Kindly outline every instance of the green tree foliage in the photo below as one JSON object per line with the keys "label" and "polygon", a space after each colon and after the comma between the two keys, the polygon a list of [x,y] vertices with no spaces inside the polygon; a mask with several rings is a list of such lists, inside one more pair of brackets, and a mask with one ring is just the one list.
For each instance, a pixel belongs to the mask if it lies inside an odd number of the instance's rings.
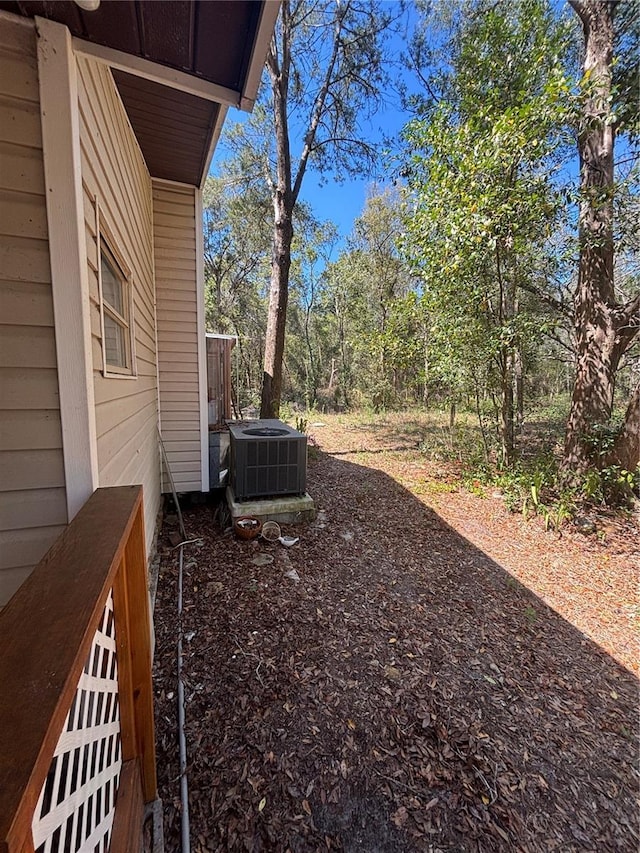
{"label": "green tree foliage", "polygon": [[310,409],[317,406],[321,389],[331,384],[331,341],[327,319],[322,300],[324,285],[324,270],[328,264],[337,239],[337,231],[332,222],[319,223],[306,208],[299,206],[298,213],[305,213],[304,217],[299,216],[292,248],[292,262],[285,356],[285,394],[290,399],[297,400]]}
{"label": "green tree foliage", "polygon": [[[556,182],[569,87],[561,58],[567,38],[567,27],[555,19],[545,0],[510,0],[500,4],[485,2],[465,4],[466,15],[449,46],[452,55],[450,75],[439,83],[447,98],[422,107],[422,115],[406,126],[405,141],[409,152],[406,170],[412,200],[406,217],[406,252],[422,283],[424,304],[431,318],[432,368],[451,384],[454,396],[472,384],[475,397],[487,392],[494,398],[503,462],[512,462],[516,447],[516,411],[520,377],[531,337],[541,328],[538,304],[560,305],[549,242],[562,223],[563,199]],[[527,296],[537,294],[533,303]]]}
{"label": "green tree foliage", "polygon": [[620,0],[612,5],[614,31],[613,36],[613,48],[612,77],[616,134],[620,137],[626,136],[632,143],[637,144],[640,139],[640,99],[638,95],[640,84],[639,54],[640,50],[640,0]]}
{"label": "green tree foliage", "polygon": [[[263,193],[260,183],[246,182],[241,161],[234,160],[223,165],[220,170],[226,177],[208,178],[203,192],[206,326],[208,331],[233,334],[237,336],[235,382],[239,408],[259,405],[262,382],[272,231],[270,199]],[[291,267],[292,295],[288,322],[289,342],[286,357],[286,387],[289,398],[309,406],[314,406],[318,388],[325,382],[327,338],[319,302],[322,289],[322,273],[336,238],[335,226],[330,223],[319,223],[305,204],[296,206],[295,237],[292,244]]]}
{"label": "green tree foliage", "polygon": [[[638,43],[638,0],[608,4],[598,0],[570,0],[587,18],[588,27],[569,9],[549,0],[457,0],[444,4],[421,3],[418,31],[410,49],[423,91],[407,101],[416,117],[406,127],[396,188],[372,188],[362,213],[335,261],[336,231],[301,203],[299,193],[307,169],[358,171],[376,155],[359,133],[358,119],[374,109],[383,78],[380,26],[385,8],[356,1],[342,4],[286,2],[270,55],[263,96],[250,120],[230,130],[225,139],[232,155],[206,189],[208,321],[213,330],[237,333],[243,403],[261,401],[263,415],[275,413],[278,398],[309,407],[332,408],[366,405],[379,410],[417,402],[450,405],[452,424],[457,407],[476,407],[488,453],[495,447],[506,466],[517,459],[524,416],[539,396],[570,391],[583,365],[578,427],[579,449],[603,465],[622,467],[619,446],[639,446],[640,404],[637,389],[638,345],[638,175],[634,145],[638,138],[637,67],[632,47]],[[593,34],[600,11],[613,25],[603,73],[581,68],[583,35]],[[605,169],[598,170],[596,137],[611,141]],[[282,376],[274,385],[272,367],[282,352]],[[612,140],[624,133],[615,164]],[[588,275],[598,269],[606,273],[597,282]]]}
{"label": "green tree foliage", "polygon": [[424,383],[424,320],[420,303],[408,271],[398,251],[397,239],[401,226],[401,210],[399,195],[389,189],[373,188],[338,261],[327,270],[324,302],[333,319],[337,343],[336,361],[337,381],[336,391],[346,403],[353,402],[356,391],[359,400],[380,409],[395,405],[408,398],[415,399]]}

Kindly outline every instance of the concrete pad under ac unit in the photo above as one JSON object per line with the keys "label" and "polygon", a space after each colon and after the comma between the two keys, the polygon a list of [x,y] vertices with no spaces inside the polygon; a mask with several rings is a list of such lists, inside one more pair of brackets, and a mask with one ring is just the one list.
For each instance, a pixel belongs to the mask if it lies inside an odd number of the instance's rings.
{"label": "concrete pad under ac unit", "polygon": [[237,501],[232,487],[228,486],[226,490],[226,497],[232,518],[235,519],[241,516],[250,516],[258,518],[263,522],[271,520],[281,523],[288,523],[292,524],[308,522],[314,520],[316,515],[315,505],[313,500],[307,492],[301,496],[284,496],[272,498],[265,498],[243,501]]}

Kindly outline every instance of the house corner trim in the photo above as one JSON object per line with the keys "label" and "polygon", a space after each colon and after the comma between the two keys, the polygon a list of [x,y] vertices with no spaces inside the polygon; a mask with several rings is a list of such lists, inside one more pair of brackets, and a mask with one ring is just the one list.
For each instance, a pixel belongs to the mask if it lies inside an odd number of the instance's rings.
{"label": "house corner trim", "polygon": [[77,73],[70,32],[64,25],[36,17],[38,40],[38,64],[44,167],[58,374],[68,520],[72,519],[98,486],[98,467],[91,341],[90,310],[82,189]]}
{"label": "house corner trim", "polygon": [[203,200],[202,189],[195,189],[196,264],[197,333],[198,337],[198,370],[199,382],[200,412],[201,462],[201,490],[206,493],[210,490],[209,463],[208,408],[207,375],[205,303],[204,268]]}

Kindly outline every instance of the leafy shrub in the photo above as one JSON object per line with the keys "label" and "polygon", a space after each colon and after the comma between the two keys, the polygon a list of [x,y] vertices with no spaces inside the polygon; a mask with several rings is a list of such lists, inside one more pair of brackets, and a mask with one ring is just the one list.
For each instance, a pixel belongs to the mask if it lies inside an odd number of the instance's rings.
{"label": "leafy shrub", "polygon": [[544,520],[545,528],[557,530],[575,514],[576,502],[574,491],[559,488],[558,471],[555,459],[550,454],[543,454],[528,462],[525,468],[521,462],[517,467],[499,472],[494,479],[494,484],[502,490],[505,502],[512,512],[521,512],[524,518],[528,518],[530,514],[541,516]]}
{"label": "leafy shrub", "polygon": [[627,505],[633,495],[640,493],[640,467],[634,472],[630,472],[618,465],[609,465],[600,470],[591,470],[586,474],[581,487],[581,494],[586,502],[612,506]]}
{"label": "leafy shrub", "polygon": [[613,449],[621,426],[616,422],[604,424],[596,424],[593,429],[588,441],[595,468],[587,473],[582,484],[582,497],[589,502],[612,506],[628,504],[634,493],[638,495],[640,491],[640,466],[634,471],[629,471],[617,464],[603,464]]}

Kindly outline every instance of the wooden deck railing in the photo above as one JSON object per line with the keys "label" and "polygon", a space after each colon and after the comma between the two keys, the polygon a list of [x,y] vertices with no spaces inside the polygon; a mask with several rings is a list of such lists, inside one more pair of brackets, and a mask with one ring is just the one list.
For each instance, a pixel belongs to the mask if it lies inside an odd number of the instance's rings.
{"label": "wooden deck railing", "polygon": [[0,853],[94,850],[132,853],[141,847],[143,805],[157,797],[151,674],[150,622],[141,486],[98,489],[0,614]]}

